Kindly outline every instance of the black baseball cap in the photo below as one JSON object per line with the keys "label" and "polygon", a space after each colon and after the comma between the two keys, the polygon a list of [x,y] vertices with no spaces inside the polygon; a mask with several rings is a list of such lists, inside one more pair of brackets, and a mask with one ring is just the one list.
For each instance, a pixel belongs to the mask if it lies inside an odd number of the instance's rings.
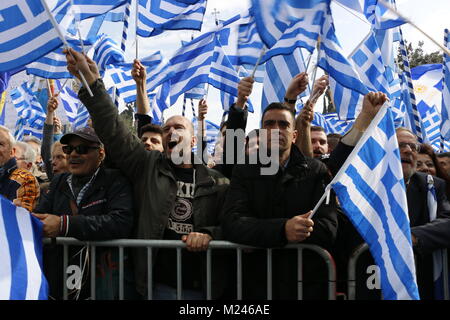
{"label": "black baseball cap", "polygon": [[92,127],[85,127],[83,128],[77,129],[76,131],[69,133],[65,134],[62,138],[61,136],[60,142],[63,144],[68,144],[68,143],[72,137],[79,137],[90,142],[99,143],[97,144],[102,144],[100,140]]}

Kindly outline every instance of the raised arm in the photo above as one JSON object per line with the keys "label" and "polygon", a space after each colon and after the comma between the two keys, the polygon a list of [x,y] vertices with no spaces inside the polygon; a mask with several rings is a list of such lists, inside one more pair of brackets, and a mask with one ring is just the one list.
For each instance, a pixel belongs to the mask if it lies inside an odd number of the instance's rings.
{"label": "raised arm", "polygon": [[[96,64],[86,56],[69,48],[70,52],[66,50],[66,56],[68,64],[68,69],[74,76],[79,77],[78,70],[82,71],[94,95],[90,97],[87,91],[83,86],[79,93],[79,97],[90,113],[95,131],[104,144],[107,151],[112,160],[132,182],[141,176],[142,168],[147,165],[148,157],[155,159],[160,156],[160,152],[154,151],[147,152],[142,143],[135,135],[131,133],[126,125],[120,118],[116,107],[107,92],[100,77]],[[153,160],[150,164],[154,164]]]}
{"label": "raised arm", "polygon": [[47,105],[47,113],[46,118],[44,123],[42,144],[41,149],[41,156],[43,161],[47,176],[50,181],[53,177],[53,173],[51,151],[51,147],[53,143],[54,125],[54,119],[55,111],[58,107],[58,103],[57,96],[53,96],[49,98]]}
{"label": "raised arm", "polygon": [[136,107],[136,113],[141,114],[147,114],[150,112],[150,108],[149,101],[147,93],[146,80],[147,76],[145,67],[141,63],[139,60],[135,59],[133,64],[133,68],[131,74],[133,78],[136,83],[137,92]]}
{"label": "raised arm", "polygon": [[284,103],[295,113],[295,106],[297,99],[300,94],[306,90],[308,83],[308,76],[306,72],[302,72],[294,77],[291,81],[286,91],[284,99]]}

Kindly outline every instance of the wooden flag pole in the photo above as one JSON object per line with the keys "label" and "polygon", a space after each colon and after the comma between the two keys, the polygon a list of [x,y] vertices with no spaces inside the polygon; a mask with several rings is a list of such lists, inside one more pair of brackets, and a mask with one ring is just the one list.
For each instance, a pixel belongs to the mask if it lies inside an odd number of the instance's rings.
{"label": "wooden flag pole", "polygon": [[251,74],[251,77],[254,78],[257,68],[260,62],[266,51],[265,47],[264,45],[262,49],[259,57]]}

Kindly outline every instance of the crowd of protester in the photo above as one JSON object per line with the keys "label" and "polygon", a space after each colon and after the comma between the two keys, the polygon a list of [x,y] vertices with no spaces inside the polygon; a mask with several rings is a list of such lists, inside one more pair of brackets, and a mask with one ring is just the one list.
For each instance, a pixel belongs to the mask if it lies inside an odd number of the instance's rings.
{"label": "crowd of protester", "polygon": [[[161,126],[152,123],[147,93],[145,67],[135,59],[132,74],[137,86],[136,117],[137,133],[131,132],[119,116],[117,109],[107,92],[94,61],[69,48],[68,69],[77,78],[82,70],[93,94],[92,98],[83,86],[79,92],[79,98],[89,111],[93,125],[62,135],[61,122],[55,115],[59,97],[49,97],[42,142],[32,137],[17,143],[6,127],[0,126],[0,194],[28,210],[43,223],[43,237],[72,237],[84,241],[123,239],[182,240],[187,246],[182,252],[182,298],[187,299],[206,299],[205,252],[211,240],[225,240],[244,245],[265,248],[281,248],[290,243],[315,244],[331,252],[337,264],[338,290],[345,291],[347,263],[353,251],[364,242],[341,209],[335,196],[320,206],[314,218],[310,218],[311,211],[325,191],[327,185],[340,168],[387,98],[383,93],[371,92],[364,97],[362,109],[350,131],[343,136],[326,134],[324,128],[312,125],[314,104],[329,84],[326,75],[315,82],[311,96],[299,114],[294,114],[297,97],[307,88],[308,76],[302,73],[293,78],[282,102],[274,102],[264,107],[260,129],[252,130],[247,136],[231,135],[227,133],[247,130],[247,101],[252,92],[254,81],[252,77],[242,78],[238,88],[238,98],[230,108],[228,118],[221,126],[214,154],[205,159],[204,122],[209,107],[204,99],[199,102],[197,133],[189,119],[181,115],[172,116]],[[421,299],[434,299],[432,253],[436,249],[450,247],[450,153],[436,154],[429,145],[419,144],[415,135],[406,128],[398,128],[397,135],[404,178],[406,186],[412,243],[417,263],[417,278]],[[274,250],[272,267],[273,299],[297,299],[297,276],[299,267],[295,250]],[[153,253],[153,299],[177,299],[177,257],[174,249],[155,249]],[[265,299],[267,292],[267,261],[264,250],[244,250],[243,255],[243,299]],[[214,250],[212,256],[212,299],[234,299],[236,290],[236,256],[225,250]],[[147,249],[125,250],[125,297],[129,299],[144,299],[148,296]],[[304,299],[327,299],[327,268],[315,254],[304,252]],[[117,275],[117,255],[113,249],[104,248],[98,252],[97,285],[97,298],[117,299],[117,281],[105,281],[109,272],[113,280]],[[44,249],[44,270],[50,285],[50,298],[62,299],[62,249],[51,244]],[[432,178],[437,194],[437,218],[431,222],[427,202],[427,189]],[[77,247],[70,250],[69,264],[83,265],[88,256],[87,251]],[[260,149],[267,150],[267,154],[275,154],[279,156],[275,159],[276,171],[263,175],[268,165],[262,162]],[[86,271],[82,289],[71,293],[70,298],[86,299],[90,297]],[[366,290],[364,299],[380,295]],[[374,264],[369,252],[364,266]],[[196,145],[201,145],[201,153],[191,152]]]}

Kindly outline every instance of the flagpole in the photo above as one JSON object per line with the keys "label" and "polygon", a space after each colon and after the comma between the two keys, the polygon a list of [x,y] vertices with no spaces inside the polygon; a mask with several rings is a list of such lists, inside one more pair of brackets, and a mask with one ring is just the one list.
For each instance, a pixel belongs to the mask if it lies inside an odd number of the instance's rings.
{"label": "flagpole", "polygon": [[397,10],[391,5],[385,1],[383,0],[378,0],[378,2],[397,15],[419,31],[434,43],[448,55],[450,55],[450,50],[437,41],[429,35],[414,23],[408,18],[406,17]]}
{"label": "flagpole", "polygon": [[136,29],[135,35],[136,53],[136,59],[138,59],[138,51],[139,53],[138,46],[138,20],[139,4],[139,0],[136,0],[136,8],[135,25]]}
{"label": "flagpole", "polygon": [[[446,75],[445,69],[446,71],[445,65],[446,55],[444,52],[443,57],[443,75],[442,79],[443,83],[443,88],[444,86],[445,76],[450,77],[450,75]],[[442,137],[442,132],[440,129],[440,151],[443,152],[444,152],[445,144],[445,140],[443,136]],[[448,45],[449,31],[450,30],[446,29],[444,31],[444,46],[447,47]],[[442,103],[442,108],[444,108],[444,106]]]}
{"label": "flagpole", "polygon": [[61,92],[67,83],[69,79],[70,78],[66,78],[65,82],[64,82],[58,91],[55,95],[56,96],[58,96]]}
{"label": "flagpole", "polygon": [[[49,8],[46,2],[46,0],[41,0],[44,7],[46,11],[53,26],[57,32],[59,37],[63,43],[66,48],[70,48],[69,44],[68,43],[58,25]],[[78,70],[81,79],[83,84],[91,97],[93,97],[93,94],[81,70]]]}
{"label": "flagpole", "polygon": [[259,57],[251,74],[251,76],[253,79],[256,72],[258,66],[260,62],[266,51],[265,47],[264,45],[262,49]]}
{"label": "flagpole", "polygon": [[[75,17],[75,27],[76,27],[79,39],[82,49],[83,54],[87,53],[86,52],[83,41],[81,35],[81,33],[79,27],[79,17],[75,15],[77,14],[74,11]],[[71,10],[74,7],[73,0],[70,0]]]}
{"label": "flagpole", "polygon": [[379,120],[383,117],[387,110],[389,106],[389,101],[386,101],[377,113],[373,120],[371,122],[366,130],[344,163],[341,168],[329,184],[325,187],[325,191],[314,208],[312,214],[308,217],[311,219],[315,214],[320,206],[329,194],[332,185],[340,180],[342,176],[346,171],[341,169],[346,169],[356,156],[357,152],[354,151],[359,151],[359,146],[365,143],[367,139],[371,136],[373,129],[378,124]]}
{"label": "flagpole", "polygon": [[362,39],[360,43],[358,43],[358,44],[347,57],[348,60],[351,60],[351,58],[356,52],[363,43],[368,40],[370,36],[371,36],[373,32],[372,29],[371,29],[367,35]]}

